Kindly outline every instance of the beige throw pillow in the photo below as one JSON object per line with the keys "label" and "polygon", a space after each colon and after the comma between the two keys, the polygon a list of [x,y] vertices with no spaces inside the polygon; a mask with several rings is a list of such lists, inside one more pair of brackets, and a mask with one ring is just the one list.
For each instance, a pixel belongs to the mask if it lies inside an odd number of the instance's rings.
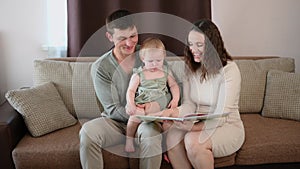
{"label": "beige throw pillow", "polygon": [[6,97],[9,102],[23,117],[27,127],[30,133],[35,137],[43,135],[62,128],[74,125],[77,121],[69,112],[63,102],[56,88],[52,82],[50,82],[34,87],[26,89],[11,90],[6,93]]}
{"label": "beige throw pillow", "polygon": [[300,74],[284,72],[280,71],[272,70],[268,72],[267,79],[266,92],[263,109],[261,114],[266,117],[271,117],[287,119],[291,119],[300,121]]}
{"label": "beige throw pillow", "polygon": [[294,72],[295,69],[294,60],[293,58],[272,58],[274,59],[251,60],[235,60],[240,70],[242,82],[241,83],[241,87],[239,103],[239,111],[242,113],[261,113],[263,106],[264,97],[266,81],[267,72],[272,69],[288,72]]}

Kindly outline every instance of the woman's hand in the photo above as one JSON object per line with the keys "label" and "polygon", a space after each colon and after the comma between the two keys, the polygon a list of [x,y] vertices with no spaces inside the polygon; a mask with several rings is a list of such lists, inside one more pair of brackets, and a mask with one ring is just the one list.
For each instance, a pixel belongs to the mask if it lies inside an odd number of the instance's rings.
{"label": "woman's hand", "polygon": [[171,120],[163,120],[163,126],[162,124],[163,131],[167,131],[168,130],[172,127],[173,123],[173,121]]}
{"label": "woman's hand", "polygon": [[191,131],[194,125],[193,121],[185,120],[183,121],[174,121],[174,126],[179,129],[182,130],[187,131]]}

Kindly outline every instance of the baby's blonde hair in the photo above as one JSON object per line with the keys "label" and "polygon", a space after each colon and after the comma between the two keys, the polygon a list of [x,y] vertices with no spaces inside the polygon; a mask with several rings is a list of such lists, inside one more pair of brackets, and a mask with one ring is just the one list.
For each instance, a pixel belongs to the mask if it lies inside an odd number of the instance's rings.
{"label": "baby's blonde hair", "polygon": [[164,56],[166,56],[166,54],[165,47],[163,43],[160,39],[152,37],[150,37],[143,41],[143,42],[140,49],[139,54],[141,58],[145,57],[147,51],[149,51],[149,49],[159,49],[163,51],[164,52]]}

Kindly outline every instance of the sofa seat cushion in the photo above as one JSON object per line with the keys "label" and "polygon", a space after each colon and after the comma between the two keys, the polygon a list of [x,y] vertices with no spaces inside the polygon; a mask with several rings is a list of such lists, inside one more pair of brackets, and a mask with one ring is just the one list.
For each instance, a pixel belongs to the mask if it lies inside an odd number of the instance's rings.
{"label": "sofa seat cushion", "polygon": [[215,168],[230,166],[235,164],[236,153],[233,154],[225,157],[222,157],[217,158],[213,159],[216,161],[214,161],[215,165],[214,163]]}
{"label": "sofa seat cushion", "polygon": [[[36,169],[56,169],[60,168],[67,169],[81,169],[80,159],[79,154],[79,138],[78,134],[81,127],[81,123],[77,123],[76,125],[56,131],[41,137],[35,138],[27,134],[23,137],[14,150],[12,154],[15,165],[17,169],[29,169],[27,168]],[[138,169],[139,160],[137,158],[133,158],[129,159],[122,155],[121,156],[114,154],[109,151],[103,150],[104,164],[106,169],[128,169],[126,168]],[[232,155],[225,157],[215,159],[215,168],[226,166],[234,165],[235,161],[236,154],[232,154]],[[167,169],[172,169],[171,165],[166,162],[167,161],[162,161],[162,168]],[[124,145],[116,145],[111,149],[124,149]]]}
{"label": "sofa seat cushion", "polygon": [[81,124],[77,123],[76,125],[56,131],[38,138],[31,137],[28,133],[21,140],[13,151],[12,154],[15,165],[17,169],[29,169],[27,168],[36,169],[40,168],[47,169],[70,168],[77,169],[81,169],[79,157],[79,138],[78,134]]}
{"label": "sofa seat cushion", "polygon": [[258,164],[275,163],[296,162],[300,162],[300,122],[291,120],[277,119],[264,117],[258,114],[242,114],[241,117],[245,127],[245,141],[243,145],[237,154],[236,161],[236,165],[247,165]]}
{"label": "sofa seat cushion", "polygon": [[[81,169],[80,159],[79,152],[79,136],[78,134],[81,127],[81,123],[77,123],[76,125],[48,134],[38,138],[31,137],[29,134],[26,134],[18,144],[12,153],[14,162],[17,169],[29,169],[27,168],[36,169]],[[103,152],[104,160],[104,164],[106,169],[125,169],[129,168],[129,162],[128,158],[116,155],[104,150]]]}
{"label": "sofa seat cushion", "polygon": [[[236,153],[233,154],[225,157],[215,158],[214,161],[214,167],[217,168],[231,166],[235,164],[235,161]],[[139,169],[139,159],[135,158],[130,158],[129,161],[130,169]],[[162,160],[161,167],[163,169],[172,169],[172,165],[164,160]]]}

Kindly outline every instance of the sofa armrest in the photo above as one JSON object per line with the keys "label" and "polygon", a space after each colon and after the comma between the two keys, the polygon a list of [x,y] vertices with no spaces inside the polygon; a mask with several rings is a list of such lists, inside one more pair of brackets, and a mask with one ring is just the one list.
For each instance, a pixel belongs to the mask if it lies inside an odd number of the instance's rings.
{"label": "sofa armrest", "polygon": [[0,159],[0,168],[11,169],[15,169],[12,157],[12,152],[15,147],[20,140],[25,134],[27,130],[23,118],[7,101],[0,105]]}

